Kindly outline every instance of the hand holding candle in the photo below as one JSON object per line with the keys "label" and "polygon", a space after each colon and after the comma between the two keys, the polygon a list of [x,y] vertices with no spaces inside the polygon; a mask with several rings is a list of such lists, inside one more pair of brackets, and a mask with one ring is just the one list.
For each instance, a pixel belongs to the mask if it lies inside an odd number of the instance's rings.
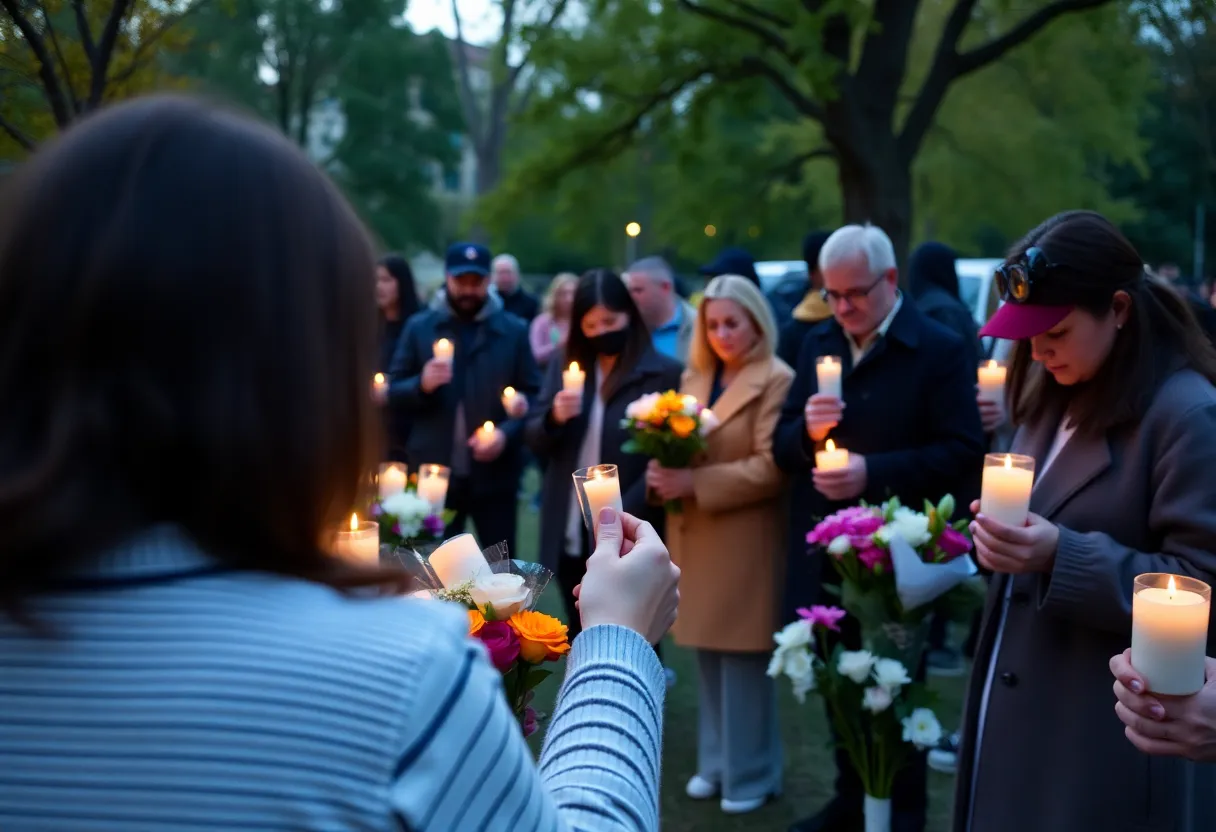
{"label": "hand holding candle", "polygon": [[492,421],[486,421],[475,433],[469,442],[475,460],[479,462],[492,462],[500,456],[505,446],[505,435],[496,427]]}
{"label": "hand holding candle", "polygon": [[837,449],[833,440],[828,439],[824,449],[815,453],[816,469],[823,471],[846,468],[849,461],[849,452],[844,448]]}
{"label": "hand holding candle", "polygon": [[563,371],[562,375],[563,381],[563,391],[577,394],[581,399],[584,389],[586,373],[579,366],[578,362],[572,361],[567,370]]}
{"label": "hand holding candle", "polygon": [[1208,584],[1189,577],[1152,573],[1136,576],[1132,599],[1132,615],[1131,664],[1144,680],[1149,691],[1160,695],[1183,696],[1197,693],[1205,684],[1205,656],[1212,590]]}
{"label": "hand holding candle", "polygon": [[578,501],[586,527],[594,538],[597,532],[599,512],[603,507],[612,507],[619,513],[623,511],[617,465],[598,465],[574,471],[573,476]]}
{"label": "hand holding candle", "polygon": [[1035,462],[1033,457],[1011,454],[986,454],[982,480],[982,493],[980,503],[980,513],[1009,527],[1018,528],[1026,525],[1034,476]]}
{"label": "hand holding candle", "polygon": [[388,394],[388,382],[386,376],[382,373],[377,373],[374,375],[372,388],[373,400],[378,404],[382,405],[387,402]]}
{"label": "hand holding candle", "polygon": [[526,413],[528,405],[527,398],[512,387],[509,386],[504,389],[502,397],[503,407],[509,418],[522,418]]}
{"label": "hand holding candle", "polygon": [[433,359],[437,362],[447,364],[452,364],[454,353],[454,345],[448,338],[440,338],[433,344]]}

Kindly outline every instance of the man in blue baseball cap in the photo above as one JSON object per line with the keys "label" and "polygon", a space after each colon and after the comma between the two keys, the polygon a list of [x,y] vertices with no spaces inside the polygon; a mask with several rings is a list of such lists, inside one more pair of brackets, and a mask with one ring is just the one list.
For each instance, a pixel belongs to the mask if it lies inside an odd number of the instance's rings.
{"label": "man in blue baseball cap", "polygon": [[[449,247],[445,257],[445,285],[427,308],[410,319],[400,339],[390,367],[389,406],[405,409],[414,420],[406,451],[411,468],[437,463],[451,468],[446,507],[457,513],[446,534],[459,533],[471,517],[485,546],[505,541],[514,552],[516,529],[516,498],[522,469],[523,423],[527,405],[505,411],[503,390],[510,386],[518,394],[512,401],[518,404],[535,397],[540,388],[540,375],[529,344],[527,324],[504,309],[501,298],[490,292],[491,254],[483,245],[459,242]],[[489,421],[494,430],[480,429]]]}

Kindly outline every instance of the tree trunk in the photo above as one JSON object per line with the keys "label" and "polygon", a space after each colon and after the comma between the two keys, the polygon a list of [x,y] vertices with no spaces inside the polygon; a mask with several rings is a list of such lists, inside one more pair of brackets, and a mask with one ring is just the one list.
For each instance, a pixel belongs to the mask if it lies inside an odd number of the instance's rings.
{"label": "tree trunk", "polygon": [[891,239],[901,271],[906,259],[911,236],[912,200],[911,167],[898,153],[893,135],[888,141],[875,143],[870,152],[860,154],[841,152],[838,161],[838,177],[844,203],[844,223],[870,223],[882,229]]}

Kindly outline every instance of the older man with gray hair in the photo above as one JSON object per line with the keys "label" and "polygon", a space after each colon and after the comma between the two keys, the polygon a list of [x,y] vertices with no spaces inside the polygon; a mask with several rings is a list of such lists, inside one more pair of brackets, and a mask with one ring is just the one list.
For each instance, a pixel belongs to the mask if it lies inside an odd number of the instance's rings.
{"label": "older man with gray hair", "polygon": [[625,274],[625,281],[643,319],[650,330],[656,351],[686,365],[695,324],[696,310],[676,292],[674,275],[669,265],[662,257],[653,256],[641,259],[632,265]]}
{"label": "older man with gray hair", "polygon": [[503,302],[504,309],[529,323],[539,314],[540,306],[538,299],[520,286],[520,267],[517,259],[511,254],[500,254],[492,261],[492,270],[494,285]]}
{"label": "older man with gray hair", "polygon": [[[975,396],[976,370],[959,336],[926,316],[900,294],[895,252],[884,231],[868,224],[844,226],[826,239],[819,253],[824,298],[833,316],[807,332],[799,353],[796,376],[773,437],[774,462],[792,476],[790,544],[786,582],[786,621],[794,617],[794,608],[819,603],[841,580],[820,552],[808,554],[805,540],[813,520],[862,501],[875,505],[893,496],[914,507],[952,492],[961,506],[976,494],[986,447]],[[837,752],[836,796],[820,813],[791,827],[795,832],[851,832],[862,825],[864,787],[846,755]],[[921,753],[894,779],[892,832],[924,832],[926,821],[926,760]],[[842,469],[816,469],[815,454],[830,436],[839,447],[849,449],[849,462]],[[830,356],[843,370],[839,389],[820,391],[817,381],[816,360]],[[860,632],[854,617],[844,621],[839,639],[849,649],[861,649]],[[920,679],[924,668],[908,668]]]}

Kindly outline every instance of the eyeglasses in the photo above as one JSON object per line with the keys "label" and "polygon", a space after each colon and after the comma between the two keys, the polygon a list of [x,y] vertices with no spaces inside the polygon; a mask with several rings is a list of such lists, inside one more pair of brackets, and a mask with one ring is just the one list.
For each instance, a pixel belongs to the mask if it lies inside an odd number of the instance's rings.
{"label": "eyeglasses", "polygon": [[999,265],[995,270],[994,281],[998,294],[1003,301],[1022,304],[1028,302],[1036,283],[1040,283],[1050,271],[1061,268],[1060,264],[1051,263],[1044,252],[1036,247],[1031,247],[1016,262]]}
{"label": "eyeglasses", "polygon": [[842,300],[848,300],[851,304],[855,304],[866,299],[873,290],[882,283],[887,276],[886,271],[865,289],[851,289],[840,292],[829,290],[825,288],[819,291],[824,301],[831,303],[838,303]]}

